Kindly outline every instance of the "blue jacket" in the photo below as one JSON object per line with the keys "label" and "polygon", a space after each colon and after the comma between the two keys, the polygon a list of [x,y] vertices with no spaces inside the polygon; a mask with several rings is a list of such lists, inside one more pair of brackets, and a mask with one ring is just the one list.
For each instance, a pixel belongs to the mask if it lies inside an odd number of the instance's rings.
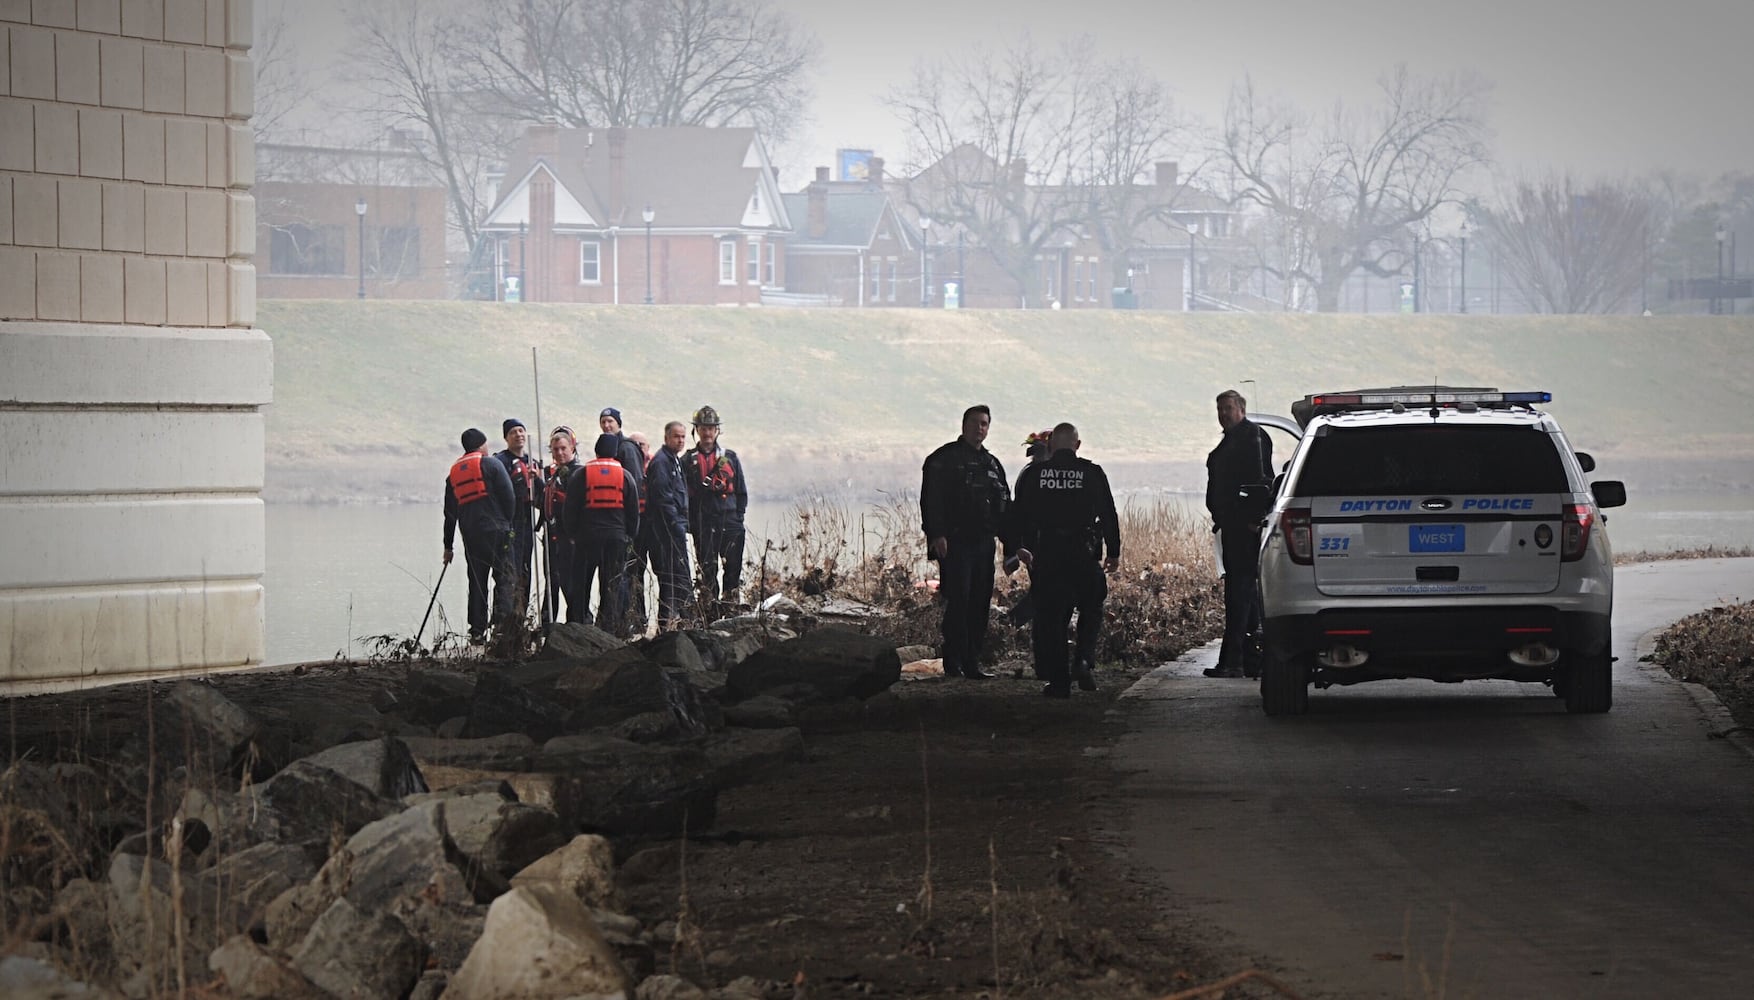
{"label": "blue jacket", "polygon": [[654,531],[663,530],[676,537],[686,534],[689,523],[689,489],[684,469],[684,462],[687,452],[673,453],[664,448],[659,448],[646,471],[646,486],[647,508],[645,521]]}

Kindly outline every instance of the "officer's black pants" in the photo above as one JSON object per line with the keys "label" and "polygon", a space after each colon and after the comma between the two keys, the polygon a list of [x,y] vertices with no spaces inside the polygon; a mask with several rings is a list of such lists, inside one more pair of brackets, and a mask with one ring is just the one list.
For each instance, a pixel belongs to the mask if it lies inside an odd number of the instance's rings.
{"label": "officer's black pants", "polygon": [[1094,665],[1108,584],[1100,563],[1089,556],[1061,560],[1038,556],[1031,570],[1031,596],[1035,606],[1032,639],[1036,673],[1039,678],[1059,688],[1069,687],[1070,676],[1067,654],[1067,635],[1072,612],[1077,611],[1078,623],[1074,655],[1078,660]]}
{"label": "officer's black pants", "polygon": [[662,526],[654,526],[651,538],[651,552],[653,568],[659,587],[659,615],[662,628],[671,628],[678,624],[689,601],[689,570],[686,534],[678,529],[668,529]]}
{"label": "officer's black pants", "polygon": [[1254,657],[1251,635],[1259,632],[1261,615],[1258,587],[1260,535],[1258,527],[1233,525],[1223,527],[1220,538],[1221,554],[1224,566],[1225,626],[1218,667],[1227,672],[1240,671],[1251,665]]}
{"label": "officer's black pants", "polygon": [[575,602],[573,580],[574,546],[570,539],[557,534],[552,526],[548,540],[549,575],[547,589],[547,614],[550,621],[571,620],[562,618],[561,605],[562,597],[569,614]]}
{"label": "officer's black pants", "polygon": [[703,601],[709,606],[718,600],[721,593],[730,601],[738,597],[746,538],[743,522],[726,520],[716,521],[702,519],[695,534],[696,568],[700,578],[700,590]]}
{"label": "officer's black pants", "polygon": [[972,673],[980,669],[979,662],[987,632],[994,579],[995,542],[992,534],[953,536],[949,539],[946,555],[940,560],[940,592],[943,598],[942,643],[943,668],[946,676],[957,676],[965,671]]}
{"label": "officer's black pants", "polygon": [[598,598],[596,622],[600,628],[614,633],[622,611],[621,587],[626,549],[625,536],[619,532],[588,533],[575,541],[573,593],[577,602],[569,602],[568,622],[590,622],[589,607],[592,579],[597,578]]}
{"label": "officer's black pants", "polygon": [[[464,529],[462,533],[465,562],[468,579],[468,623],[471,633],[484,633],[490,625],[510,617],[514,592],[505,584],[511,575],[511,531],[504,527],[497,529],[490,528],[474,532]],[[492,616],[490,619],[488,591],[490,576],[494,582]]]}

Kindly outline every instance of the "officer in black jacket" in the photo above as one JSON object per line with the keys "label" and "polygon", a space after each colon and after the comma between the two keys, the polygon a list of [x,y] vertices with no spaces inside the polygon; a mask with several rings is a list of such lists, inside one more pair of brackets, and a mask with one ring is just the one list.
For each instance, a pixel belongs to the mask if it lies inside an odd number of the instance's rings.
{"label": "officer in black jacket", "polygon": [[928,541],[929,557],[939,562],[941,595],[943,599],[942,648],[944,676],[986,680],[996,675],[983,669],[979,662],[987,631],[994,576],[995,538],[1004,526],[1010,501],[1010,489],[1001,462],[983,447],[991,422],[990,409],[978,404],[963,412],[961,436],[931,453],[923,464],[921,494],[922,527]]}
{"label": "officer in black jacket", "polygon": [[1252,635],[1259,632],[1261,614],[1257,587],[1261,538],[1260,522],[1266,508],[1263,502],[1273,480],[1272,442],[1264,430],[1246,417],[1246,399],[1232,388],[1216,396],[1217,414],[1224,436],[1207,458],[1208,481],[1205,501],[1219,535],[1225,594],[1225,628],[1218,665],[1203,672],[1209,677],[1258,677],[1259,665]]}
{"label": "officer in black jacket", "polygon": [[[489,625],[505,622],[512,614],[513,592],[510,587],[512,530],[510,520],[514,502],[513,486],[502,464],[487,455],[487,438],[481,430],[471,427],[460,435],[464,454],[454,462],[446,480],[444,495],[443,561],[447,565],[452,561],[455,530],[461,525],[468,581],[467,617],[471,643],[484,642]],[[495,583],[492,618],[489,614],[488,590],[490,574]]]}
{"label": "officer in black jacket", "polygon": [[685,424],[673,420],[665,426],[664,442],[647,466],[645,479],[647,506],[642,528],[659,588],[659,631],[670,631],[681,627],[681,618],[688,601],[689,568],[686,538],[689,521],[689,491],[684,468]]}
{"label": "officer in black jacket", "polygon": [[1096,690],[1093,668],[1107,588],[1105,573],[1118,570],[1120,547],[1118,518],[1110,485],[1101,467],[1075,455],[1081,443],[1075,425],[1062,422],[1053,429],[1048,460],[1032,465],[1019,479],[1011,520],[1011,536],[1019,560],[1030,568],[1031,594],[1035,606],[1033,644],[1037,675],[1044,680],[1043,695],[1059,698],[1069,697],[1066,639],[1072,611],[1079,615],[1072,675],[1084,691]]}
{"label": "officer in black jacket", "polygon": [[573,600],[569,601],[568,622],[589,622],[587,610],[593,576],[598,580],[597,625],[613,634],[622,619],[622,578],[628,539],[640,528],[638,483],[616,458],[619,443],[616,435],[604,433],[597,438],[594,448],[595,458],[578,469],[568,482],[563,513],[565,530],[575,543]]}

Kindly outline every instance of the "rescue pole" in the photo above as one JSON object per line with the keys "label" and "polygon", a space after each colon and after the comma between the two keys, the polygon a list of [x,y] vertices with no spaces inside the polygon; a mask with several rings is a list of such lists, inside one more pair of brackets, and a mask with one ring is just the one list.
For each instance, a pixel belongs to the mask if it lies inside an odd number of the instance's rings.
{"label": "rescue pole", "polygon": [[[543,533],[540,555],[535,559],[541,571],[542,586],[538,617],[539,625],[545,630],[552,622],[555,611],[551,606],[551,564],[549,548],[551,537],[551,527],[547,523],[547,484],[545,483],[543,507],[538,511],[538,527]],[[546,438],[542,436],[542,422],[540,408],[540,387],[538,349],[532,345],[532,363],[535,394],[535,414],[539,447],[546,450],[548,443]],[[538,469],[545,468],[546,458],[538,461]]]}
{"label": "rescue pole", "polygon": [[445,573],[448,569],[449,562],[441,565],[441,573],[433,589],[432,596],[414,640],[414,645],[418,647],[426,625],[436,601]]}

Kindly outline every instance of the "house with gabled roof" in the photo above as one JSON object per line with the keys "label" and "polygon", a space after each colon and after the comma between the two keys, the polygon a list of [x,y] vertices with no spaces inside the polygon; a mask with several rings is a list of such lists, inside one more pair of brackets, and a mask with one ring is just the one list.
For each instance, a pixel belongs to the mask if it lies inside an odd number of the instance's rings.
{"label": "house with gabled roof", "polygon": [[787,297],[794,303],[868,308],[921,305],[920,281],[923,258],[918,232],[901,216],[881,180],[881,160],[877,160],[876,180],[832,182],[827,167],[817,167],[815,179],[801,192],[781,196],[789,217],[797,227],[786,242]]}
{"label": "house with gabled roof", "polygon": [[764,292],[785,288],[786,239],[793,229],[763,141],[753,128],[680,127],[581,129],[541,125],[529,127],[509,157],[494,202],[480,229],[490,245],[497,297],[546,302],[759,305]]}

